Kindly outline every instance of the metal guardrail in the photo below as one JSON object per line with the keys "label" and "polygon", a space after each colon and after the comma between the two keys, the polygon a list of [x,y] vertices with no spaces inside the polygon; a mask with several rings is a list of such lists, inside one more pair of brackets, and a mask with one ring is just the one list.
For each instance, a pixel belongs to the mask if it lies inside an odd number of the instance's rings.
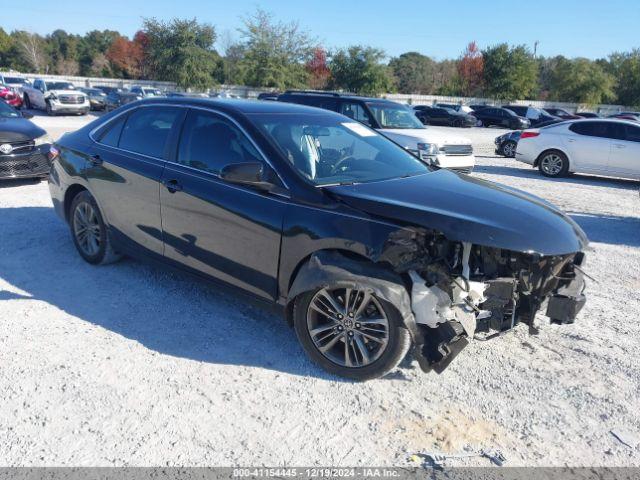
{"label": "metal guardrail", "polygon": [[[607,115],[625,111],[635,111],[633,107],[606,104],[596,105],[587,105],[576,103],[533,100],[518,100],[507,102],[489,98],[408,94],[387,93],[380,96],[400,103],[429,105],[436,103],[501,105],[509,103],[515,105],[530,106],[540,108],[551,107],[562,108],[572,113],[579,111],[594,111],[600,114]],[[162,90],[174,90],[178,89],[175,83],[171,82],[93,77],[35,74],[29,74],[14,72],[0,72],[4,75],[31,79],[42,78],[46,80],[71,82],[78,87],[88,87],[96,85],[112,86],[121,88],[136,85],[158,88]],[[260,93],[275,91],[271,89],[234,85],[221,85],[211,91],[223,91],[241,98],[255,99]]]}

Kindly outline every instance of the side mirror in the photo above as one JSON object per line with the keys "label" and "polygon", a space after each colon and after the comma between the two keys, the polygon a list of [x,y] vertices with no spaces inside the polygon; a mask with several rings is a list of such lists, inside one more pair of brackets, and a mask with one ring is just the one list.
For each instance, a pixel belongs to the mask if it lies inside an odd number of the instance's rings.
{"label": "side mirror", "polygon": [[248,162],[246,163],[239,163],[229,164],[223,167],[220,172],[220,178],[230,183],[251,186],[257,189],[265,191],[271,191],[275,185],[264,179],[264,168],[262,163],[256,162]]}
{"label": "side mirror", "polygon": [[26,119],[29,119],[33,118],[34,115],[32,113],[25,111],[21,111],[21,116]]}

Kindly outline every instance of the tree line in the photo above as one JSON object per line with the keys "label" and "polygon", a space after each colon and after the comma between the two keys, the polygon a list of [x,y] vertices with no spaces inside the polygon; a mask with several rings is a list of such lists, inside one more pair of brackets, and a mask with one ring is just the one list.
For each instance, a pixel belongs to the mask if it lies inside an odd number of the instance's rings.
{"label": "tree line", "polygon": [[302,30],[297,22],[279,22],[268,12],[259,9],[242,19],[237,39],[222,41],[213,25],[192,20],[176,19],[166,22],[152,18],[143,20],[142,28],[130,39],[114,30],[92,31],[84,35],[70,34],[60,29],[44,36],[24,31],[6,32],[0,27],[0,69],[12,69],[24,72],[171,81],[183,88],[204,90],[219,84],[233,84],[282,90],[291,88],[335,89],[371,95],[389,92],[496,98],[500,100],[535,99],[593,104],[613,103],[640,107],[640,48],[598,59],[535,56],[527,46],[502,43],[481,49],[472,41],[457,59],[436,60],[419,52],[408,52],[389,59],[383,50],[364,45],[354,45],[327,51],[309,32]]}

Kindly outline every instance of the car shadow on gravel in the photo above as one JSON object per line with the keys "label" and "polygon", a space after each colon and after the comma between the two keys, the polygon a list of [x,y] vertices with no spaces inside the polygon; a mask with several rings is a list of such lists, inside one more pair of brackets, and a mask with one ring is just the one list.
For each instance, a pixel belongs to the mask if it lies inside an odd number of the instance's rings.
{"label": "car shadow on gravel", "polygon": [[636,217],[625,217],[610,215],[604,215],[580,213],[570,213],[571,218],[584,230],[590,241],[598,243],[604,243],[616,245],[624,245],[634,247],[640,247],[640,218]]}
{"label": "car shadow on gravel", "polygon": [[79,319],[93,324],[135,341],[158,353],[207,363],[255,367],[328,380],[351,382],[324,372],[307,358],[296,338],[294,331],[277,312],[235,289],[199,280],[185,273],[127,258],[113,265],[91,266],[82,260],[75,249],[66,225],[57,218],[52,208],[38,207],[0,208],[0,278],[29,296],[21,295],[0,288],[0,305],[8,300],[20,299],[42,301]]}
{"label": "car shadow on gravel", "polygon": [[30,178],[26,179],[0,179],[0,189],[5,188],[13,188],[21,186],[34,185],[39,183],[44,180],[37,178]]}
{"label": "car shadow on gravel", "polygon": [[606,177],[599,177],[594,175],[572,174],[566,177],[558,178],[543,177],[537,169],[523,167],[522,168],[507,166],[483,165],[477,165],[474,169],[474,173],[480,173],[496,175],[503,175],[522,178],[529,178],[533,179],[559,183],[563,183],[578,184],[590,186],[599,186],[634,190],[638,191],[639,183],[637,180],[631,180]]}

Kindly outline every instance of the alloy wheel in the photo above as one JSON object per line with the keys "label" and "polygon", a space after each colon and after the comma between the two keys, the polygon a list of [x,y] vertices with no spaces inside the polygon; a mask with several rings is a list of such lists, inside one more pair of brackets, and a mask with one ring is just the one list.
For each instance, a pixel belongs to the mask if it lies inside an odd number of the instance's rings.
{"label": "alloy wheel", "polygon": [[513,157],[514,155],[515,150],[516,146],[513,142],[508,142],[504,145],[503,150],[504,156],[509,157]]}
{"label": "alloy wheel", "polygon": [[309,304],[307,315],[307,327],[310,338],[318,351],[332,362],[344,367],[363,367],[376,361],[386,350],[389,340],[389,322],[387,316],[378,299],[368,291],[347,288],[325,289],[318,290]]}
{"label": "alloy wheel", "polygon": [[73,220],[74,233],[79,247],[87,256],[94,256],[99,253],[101,240],[101,229],[96,212],[93,206],[86,202],[80,202],[77,206],[74,212],[74,222]]}
{"label": "alloy wheel", "polygon": [[544,156],[541,161],[541,168],[543,172],[550,176],[556,176],[562,171],[563,165],[563,159],[558,155],[554,153],[551,153]]}

